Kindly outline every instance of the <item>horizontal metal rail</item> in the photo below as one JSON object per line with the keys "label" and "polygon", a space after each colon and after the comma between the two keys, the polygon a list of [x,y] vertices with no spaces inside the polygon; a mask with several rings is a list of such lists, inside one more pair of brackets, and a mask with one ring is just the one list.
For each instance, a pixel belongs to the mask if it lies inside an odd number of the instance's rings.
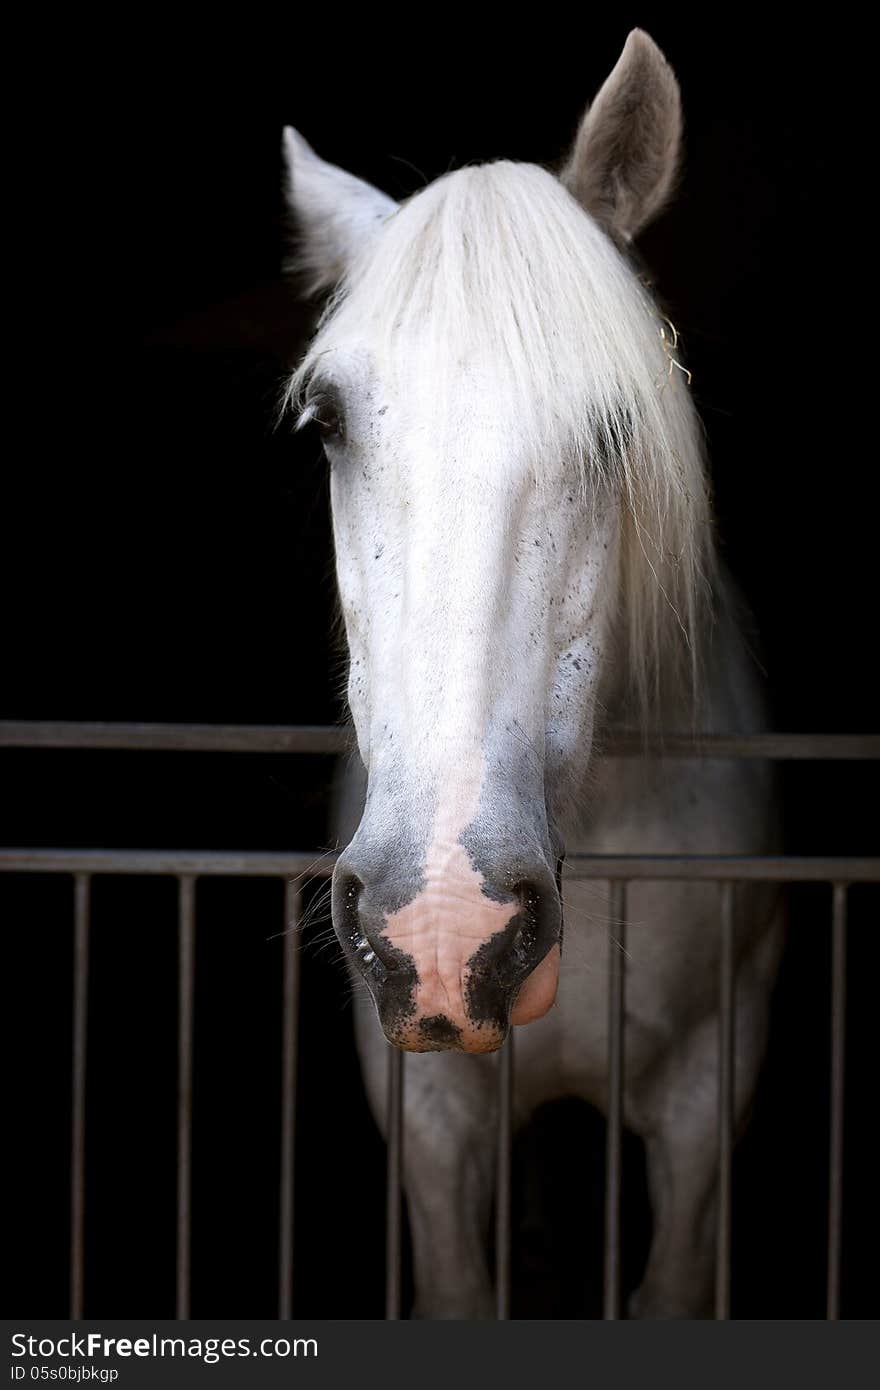
{"label": "horizontal metal rail", "polygon": [[[354,735],[350,726],[219,725],[203,724],[0,721],[0,747],[34,749],[268,753],[283,754],[338,754],[354,750]],[[657,739],[646,739],[635,731],[615,730],[603,739],[598,750],[605,756],[643,756],[775,760],[880,760],[880,735],[801,734],[797,733],[705,734],[668,733]]]}
{"label": "horizontal metal rail", "polygon": [[95,750],[333,754],[344,752],[354,746],[349,726],[261,726],[196,724],[0,721],[0,747]]}
{"label": "horizontal metal rail", "polygon": [[[316,860],[310,853],[217,852],[155,850],[0,849],[0,872],[195,876],[328,878],[333,872],[333,857],[325,854]],[[795,882],[871,882],[880,880],[880,857],[836,856],[741,856],[672,854],[668,855],[570,855],[566,860],[566,876],[578,879],[635,880],[663,880]]]}

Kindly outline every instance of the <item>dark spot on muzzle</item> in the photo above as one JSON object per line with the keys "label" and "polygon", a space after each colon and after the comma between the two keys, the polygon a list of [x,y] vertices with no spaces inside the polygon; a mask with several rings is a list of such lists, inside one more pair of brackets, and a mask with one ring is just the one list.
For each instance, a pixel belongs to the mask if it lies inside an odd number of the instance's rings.
{"label": "dark spot on muzzle", "polygon": [[439,1014],[424,1018],[419,1023],[419,1035],[425,1043],[436,1049],[455,1048],[461,1044],[461,1029],[444,1015]]}

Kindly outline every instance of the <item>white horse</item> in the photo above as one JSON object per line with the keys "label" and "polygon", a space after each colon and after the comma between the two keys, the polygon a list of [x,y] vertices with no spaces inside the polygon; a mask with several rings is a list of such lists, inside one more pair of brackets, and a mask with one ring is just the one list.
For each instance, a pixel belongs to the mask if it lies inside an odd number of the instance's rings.
{"label": "white horse", "polygon": [[[607,726],[746,732],[762,727],[763,709],[727,579],[716,562],[699,423],[673,333],[627,256],[630,241],[661,208],[674,182],[681,126],[678,84],[660,51],[637,30],[581,123],[570,158],[558,177],[536,166],[501,162],[451,172],[402,204],[319,158],[293,129],[285,132],[289,198],[310,289],[334,293],[289,393],[304,418],[317,421],[329,459],[337,573],[350,656],[349,700],[368,789],[352,820],[333,881],[333,924],[354,975],[367,984],[355,1024],[364,1076],[378,1122],[384,1121],[387,1039],[410,1051],[405,1090],[405,1185],[413,1242],[417,1316],[439,1318],[492,1315],[486,1236],[493,1195],[497,1056],[510,1025],[529,1024],[517,1036],[515,1110],[520,1123],[542,1102],[568,1095],[606,1106],[608,889],[597,883],[565,883],[565,955],[557,868],[564,853],[764,853],[774,846],[772,781],[763,765],[601,757]],[[633,882],[628,897],[624,1122],[645,1140],[654,1229],[647,1271],[630,1311],[645,1317],[702,1315],[711,1307],[716,1193],[718,898],[714,884]],[[782,936],[775,896],[745,885],[737,897],[735,1107],[741,1121],[756,1083]]]}

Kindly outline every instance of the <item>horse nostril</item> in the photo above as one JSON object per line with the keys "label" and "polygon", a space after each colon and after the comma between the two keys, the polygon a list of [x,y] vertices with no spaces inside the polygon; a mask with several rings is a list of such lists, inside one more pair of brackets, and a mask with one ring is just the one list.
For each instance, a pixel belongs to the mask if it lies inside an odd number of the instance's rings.
{"label": "horse nostril", "polygon": [[519,898],[523,914],[533,920],[537,918],[543,895],[538,887],[534,883],[524,882],[517,885],[517,894]]}
{"label": "horse nostril", "polygon": [[387,972],[393,972],[399,970],[399,962],[395,957],[394,948],[377,933],[365,928],[364,933],[364,950],[360,953],[360,957],[364,964],[371,966],[377,961]]}
{"label": "horse nostril", "polygon": [[360,900],[364,885],[359,877],[353,872],[337,868],[333,889],[333,908],[334,924],[340,939],[347,942],[355,952],[360,952],[367,944],[360,923]]}
{"label": "horse nostril", "polygon": [[524,942],[529,942],[533,944],[536,937],[544,900],[544,895],[538,887],[532,882],[523,882],[517,885],[516,892],[520,905],[520,910],[517,919],[518,923],[517,940]]}
{"label": "horse nostril", "polygon": [[552,879],[548,877],[547,884],[532,880],[520,880],[513,885],[512,891],[518,902],[519,908],[510,926],[509,934],[498,958],[498,966],[503,976],[512,971],[514,975],[530,969],[538,958],[544,955],[559,934],[559,918],[557,904],[557,896],[554,892]]}
{"label": "horse nostril", "polygon": [[346,867],[338,875],[334,893],[334,905],[339,914],[339,934],[353,952],[360,966],[369,971],[383,975],[400,969],[400,963],[392,945],[381,935],[381,915],[372,910],[365,898],[365,885],[359,875]]}

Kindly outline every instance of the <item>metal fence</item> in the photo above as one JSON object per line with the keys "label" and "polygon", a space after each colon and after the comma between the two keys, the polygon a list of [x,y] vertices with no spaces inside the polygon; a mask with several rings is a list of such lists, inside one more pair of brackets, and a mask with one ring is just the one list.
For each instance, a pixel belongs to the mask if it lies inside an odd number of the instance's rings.
{"label": "metal fence", "polygon": [[[281,1130],[279,1190],[278,1312],[282,1319],[292,1315],[294,1240],[294,1170],[300,971],[298,934],[304,878],[329,878],[334,865],[326,857],[318,864],[306,853],[277,854],[118,850],[0,849],[0,872],[69,875],[74,883],[70,1279],[70,1317],[83,1317],[90,887],[94,875],[160,875],[178,880],[178,1000],[176,1316],[186,1320],[190,1306],[192,1102],[195,970],[195,887],[199,878],[214,876],[274,878],[284,881]],[[608,1096],[605,1203],[604,1318],[617,1319],[621,1312],[621,1189],[623,1121],[626,897],[630,880],[706,880],[718,883],[720,945],[718,1067],[718,1196],[715,1317],[730,1317],[735,1014],[734,895],[738,881],[826,883],[832,888],[830,1128],[826,1310],[829,1320],[839,1317],[843,1178],[846,988],[847,890],[852,883],[880,881],[880,857],[574,855],[565,863],[569,876],[609,881],[612,895],[608,982]],[[350,734],[340,728],[0,722],[0,747],[234,752],[337,753],[350,747]],[[861,760],[880,759],[880,736],[761,734],[663,737],[664,757]],[[403,1171],[405,1054],[389,1046],[387,1110],[386,1318],[399,1319],[402,1311]],[[511,1155],[513,1132],[514,1045],[512,1032],[499,1057],[496,1225],[496,1314],[502,1320],[511,1314]],[[607,742],[605,754],[642,757],[646,750],[640,737],[620,734]]]}

